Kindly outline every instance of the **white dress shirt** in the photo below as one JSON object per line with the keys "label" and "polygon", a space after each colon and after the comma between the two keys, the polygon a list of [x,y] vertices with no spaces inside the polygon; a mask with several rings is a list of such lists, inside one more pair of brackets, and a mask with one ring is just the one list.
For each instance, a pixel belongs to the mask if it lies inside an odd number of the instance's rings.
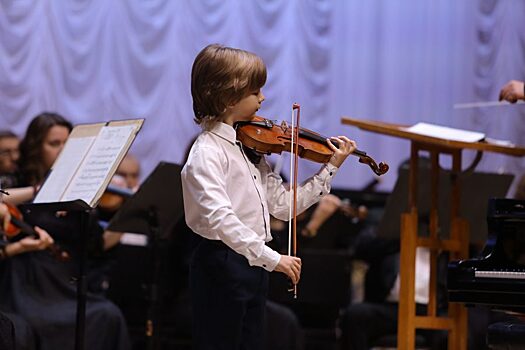
{"label": "white dress shirt", "polygon": [[[192,146],[188,159],[181,174],[186,223],[196,233],[209,240],[220,240],[236,252],[246,257],[250,265],[262,267],[272,272],[280,260],[281,255],[264,244],[272,239],[270,231],[270,214],[279,219],[289,221],[289,189],[283,185],[281,177],[273,172],[264,158],[256,165],[252,164],[242,150],[241,144],[236,139],[236,130],[226,123],[217,123],[211,130],[202,132]],[[318,173],[307,180],[298,187],[297,209],[299,213],[307,209],[330,191],[331,181],[338,168],[330,164],[325,164]]]}
{"label": "white dress shirt", "polygon": [[[429,298],[430,269],[430,252],[428,248],[420,247],[416,247],[415,280],[415,293],[414,298],[416,303],[424,304],[428,304]],[[387,298],[387,301],[394,302],[399,302],[400,280],[399,272],[394,284]]]}

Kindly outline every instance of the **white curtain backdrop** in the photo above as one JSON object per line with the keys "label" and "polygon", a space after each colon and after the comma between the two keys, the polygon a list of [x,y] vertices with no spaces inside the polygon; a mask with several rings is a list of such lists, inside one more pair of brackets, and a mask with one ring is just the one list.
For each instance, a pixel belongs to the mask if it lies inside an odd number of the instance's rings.
{"label": "white curtain backdrop", "polygon": [[[261,56],[267,64],[269,75],[264,91],[267,98],[259,114],[271,119],[290,120],[292,102],[302,106],[302,125],[325,135],[347,135],[358,142],[359,147],[377,160],[389,163],[392,169],[379,188],[389,190],[395,181],[397,165],[409,156],[409,142],[362,131],[340,123],[341,116],[408,124],[422,121],[483,132],[489,136],[525,145],[524,105],[479,109],[453,110],[454,103],[496,100],[500,86],[510,79],[525,79],[525,2],[520,0],[404,1],[366,0],[160,0],[108,1],[0,0],[0,128],[12,130],[22,136],[29,121],[41,111],[56,111],[76,124],[141,117],[147,120],[131,150],[142,162],[145,177],[160,160],[182,162],[187,145],[200,130],[193,122],[190,82],[191,65],[196,54],[208,43],[220,43],[249,50]],[[353,157],[343,165],[335,181],[337,187],[358,189],[373,178],[373,173]],[[478,169],[521,174],[525,169],[524,160],[486,153]],[[302,178],[318,170],[318,165],[303,160],[300,171]],[[465,166],[473,156],[465,154]]]}

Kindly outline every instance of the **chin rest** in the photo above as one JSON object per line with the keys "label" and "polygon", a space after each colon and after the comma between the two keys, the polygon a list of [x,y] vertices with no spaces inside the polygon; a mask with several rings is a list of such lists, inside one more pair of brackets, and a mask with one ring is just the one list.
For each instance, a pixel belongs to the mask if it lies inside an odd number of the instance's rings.
{"label": "chin rest", "polygon": [[489,349],[498,350],[504,350],[525,349],[525,323],[518,323],[500,322],[489,325],[487,332],[487,344]]}

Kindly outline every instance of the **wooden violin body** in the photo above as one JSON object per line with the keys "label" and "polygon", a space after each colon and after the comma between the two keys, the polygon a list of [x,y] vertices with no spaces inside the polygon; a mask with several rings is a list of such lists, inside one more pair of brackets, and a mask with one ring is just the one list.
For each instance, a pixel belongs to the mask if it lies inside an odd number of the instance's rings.
{"label": "wooden violin body", "polygon": [[[11,219],[4,231],[4,234],[8,237],[14,237],[20,234],[23,234],[27,236],[32,237],[38,238],[39,236],[32,226],[24,221],[21,213],[16,206],[7,203],[3,203],[6,205],[11,216]],[[70,260],[70,256],[68,252],[64,250],[57,244],[52,244],[47,248],[50,252],[53,257],[61,261],[66,261]]]}
{"label": "wooden violin body", "polygon": [[112,213],[116,212],[120,208],[127,198],[131,197],[134,192],[126,188],[121,188],[113,185],[109,185],[99,201],[98,207],[103,210]]}
{"label": "wooden violin body", "polygon": [[[279,154],[285,151],[290,151],[291,147],[293,129],[283,122],[279,126],[273,121],[257,116],[250,122],[244,123],[237,126],[237,139],[247,147],[257,152],[267,154],[275,153]],[[328,146],[326,140],[316,133],[301,127],[299,131],[298,150],[299,157],[320,163],[325,163],[329,161],[332,156],[333,152]]]}
{"label": "wooden violin body", "polygon": [[[237,138],[244,146],[263,154],[280,153],[291,150],[292,136],[293,130],[286,122],[279,123],[255,115],[252,121],[236,123]],[[325,137],[313,131],[303,128],[299,128],[297,144],[297,152],[299,157],[320,163],[327,163],[333,155],[333,151],[329,147]],[[388,171],[389,167],[387,164],[382,162],[377,165],[375,161],[364,152],[360,150],[356,150],[351,154],[358,157],[360,162],[369,165],[376,175],[383,175]],[[335,140],[331,142],[338,148],[338,143]]]}

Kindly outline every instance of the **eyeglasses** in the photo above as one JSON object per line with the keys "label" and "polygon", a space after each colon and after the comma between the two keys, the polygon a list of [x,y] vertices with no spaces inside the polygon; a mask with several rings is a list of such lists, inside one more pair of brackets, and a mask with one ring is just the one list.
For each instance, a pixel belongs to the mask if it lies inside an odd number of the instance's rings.
{"label": "eyeglasses", "polygon": [[7,157],[16,158],[18,157],[20,153],[18,149],[0,149],[0,157],[7,158]]}

